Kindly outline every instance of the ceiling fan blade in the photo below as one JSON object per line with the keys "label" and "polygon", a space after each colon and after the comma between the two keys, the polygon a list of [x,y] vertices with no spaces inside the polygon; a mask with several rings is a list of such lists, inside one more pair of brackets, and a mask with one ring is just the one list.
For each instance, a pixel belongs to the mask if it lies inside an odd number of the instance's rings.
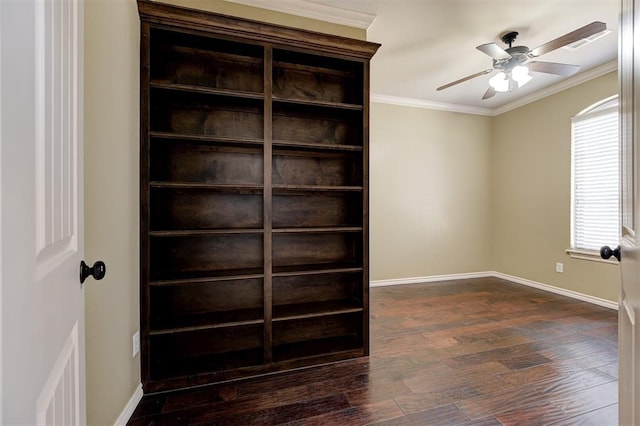
{"label": "ceiling fan blade", "polygon": [[538,47],[530,51],[530,56],[536,57],[578,41],[603,31],[606,30],[606,23],[595,21],[587,25],[564,35]]}
{"label": "ceiling fan blade", "polygon": [[487,74],[493,71],[493,69],[487,69],[460,79],[444,85],[437,88],[436,90],[439,91],[443,90],[450,87],[466,81],[474,78],[480,76]]}
{"label": "ceiling fan blade", "polygon": [[494,59],[498,59],[498,60],[511,58],[510,54],[496,44],[494,43],[486,43],[475,48],[486,54]]}
{"label": "ceiling fan blade", "polygon": [[485,93],[482,98],[482,100],[485,100],[495,96],[496,92],[496,90],[492,87],[490,86]]}
{"label": "ceiling fan blade", "polygon": [[569,76],[574,74],[579,71],[581,67],[579,65],[575,65],[559,63],[547,62],[533,61],[526,64],[530,71],[539,72],[558,75],[563,76]]}

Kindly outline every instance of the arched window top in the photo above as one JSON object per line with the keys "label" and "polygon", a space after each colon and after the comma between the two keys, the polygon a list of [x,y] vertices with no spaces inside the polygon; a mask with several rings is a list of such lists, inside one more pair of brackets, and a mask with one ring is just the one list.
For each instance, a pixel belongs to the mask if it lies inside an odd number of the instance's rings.
{"label": "arched window top", "polygon": [[572,120],[573,121],[579,120],[602,113],[609,113],[613,111],[618,109],[619,100],[619,96],[617,94],[599,101],[591,105],[578,113]]}

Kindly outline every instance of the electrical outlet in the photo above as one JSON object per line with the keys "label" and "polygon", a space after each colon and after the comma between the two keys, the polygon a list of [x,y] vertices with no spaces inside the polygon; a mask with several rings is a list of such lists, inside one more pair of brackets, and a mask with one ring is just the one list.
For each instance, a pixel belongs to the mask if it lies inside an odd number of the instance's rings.
{"label": "electrical outlet", "polygon": [[132,356],[135,357],[140,351],[140,332],[136,331],[132,338],[132,344],[133,342],[132,349]]}
{"label": "electrical outlet", "polygon": [[563,273],[563,263],[556,263],[556,267],[555,269],[557,273]]}

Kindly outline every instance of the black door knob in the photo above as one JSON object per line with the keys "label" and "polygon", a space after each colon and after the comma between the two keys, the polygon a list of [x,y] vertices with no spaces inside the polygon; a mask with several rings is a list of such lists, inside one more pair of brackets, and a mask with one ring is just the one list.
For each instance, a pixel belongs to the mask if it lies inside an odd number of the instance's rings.
{"label": "black door knob", "polygon": [[621,258],[620,253],[620,246],[618,246],[614,249],[613,250],[608,246],[602,246],[600,250],[600,254],[601,258],[605,259],[609,259],[613,255],[619,262]]}
{"label": "black door knob", "polygon": [[89,267],[84,261],[81,261],[80,268],[80,283],[82,284],[89,276],[93,276],[95,280],[100,280],[105,277],[106,271],[106,266],[104,262],[100,261],[95,262],[93,266]]}

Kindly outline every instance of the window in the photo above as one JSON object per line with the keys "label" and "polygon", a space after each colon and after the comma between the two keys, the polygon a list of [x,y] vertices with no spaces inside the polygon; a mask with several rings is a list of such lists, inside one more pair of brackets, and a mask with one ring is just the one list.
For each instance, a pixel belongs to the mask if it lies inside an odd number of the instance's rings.
{"label": "window", "polygon": [[572,226],[570,254],[575,257],[597,259],[596,255],[602,245],[615,245],[619,241],[620,229],[620,193],[618,113],[618,96],[616,95],[595,104],[581,112],[572,119]]}

